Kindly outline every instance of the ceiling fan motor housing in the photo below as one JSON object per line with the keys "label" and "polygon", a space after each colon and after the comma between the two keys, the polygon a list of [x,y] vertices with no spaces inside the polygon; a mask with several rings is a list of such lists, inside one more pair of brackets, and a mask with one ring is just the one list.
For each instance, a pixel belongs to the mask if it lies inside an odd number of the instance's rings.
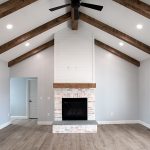
{"label": "ceiling fan motor housing", "polygon": [[67,4],[56,7],[50,9],[50,11],[54,11],[60,9],[71,5],[72,11],[73,16],[72,14],[73,17],[74,15],[74,19],[77,20],[79,19],[79,7],[81,6],[89,8],[96,10],[97,10],[101,11],[103,8],[103,6],[101,6],[93,4],[87,3],[82,3],[81,0],[70,0],[71,2],[71,4]]}

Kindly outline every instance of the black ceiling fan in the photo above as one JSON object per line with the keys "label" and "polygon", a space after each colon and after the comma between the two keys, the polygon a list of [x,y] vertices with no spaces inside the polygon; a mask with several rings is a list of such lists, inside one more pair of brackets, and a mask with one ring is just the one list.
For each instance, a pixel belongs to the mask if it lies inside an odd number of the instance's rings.
{"label": "black ceiling fan", "polygon": [[85,3],[81,2],[81,0],[70,0],[71,2],[71,3],[63,5],[49,9],[50,11],[54,11],[68,6],[72,6],[70,7],[74,9],[74,19],[77,20],[79,19],[79,7],[81,6],[89,8],[100,11],[103,9],[103,6],[101,6],[93,4]]}

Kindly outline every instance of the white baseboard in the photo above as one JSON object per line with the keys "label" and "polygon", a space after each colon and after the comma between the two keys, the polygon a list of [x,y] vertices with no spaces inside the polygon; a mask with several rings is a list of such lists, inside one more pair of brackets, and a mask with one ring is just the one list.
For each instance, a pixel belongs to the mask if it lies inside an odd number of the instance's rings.
{"label": "white baseboard", "polygon": [[139,124],[140,124],[150,129],[150,124],[144,122],[140,120],[139,119]]}
{"label": "white baseboard", "polygon": [[144,122],[140,120],[122,120],[118,121],[97,121],[99,125],[108,124],[140,124],[148,128],[150,128],[150,124]]}
{"label": "white baseboard", "polygon": [[[106,124],[137,124],[137,123],[142,125],[150,129],[150,124],[144,122],[140,120],[121,120],[119,121],[97,121],[99,125]],[[54,123],[51,121],[38,121],[37,124],[40,125],[51,125]],[[5,123],[1,125],[0,126],[0,130],[6,127],[11,124],[11,121]],[[11,117],[15,118],[16,117],[18,120],[18,118],[21,119],[27,119],[27,117],[25,116],[16,116],[18,117],[15,116],[10,117],[13,118]]]}
{"label": "white baseboard", "polygon": [[28,119],[28,117],[26,116],[11,116],[11,120],[18,119]]}
{"label": "white baseboard", "polygon": [[11,121],[5,123],[1,125],[0,126],[0,130],[6,127],[11,124]]}
{"label": "white baseboard", "polygon": [[54,123],[51,121],[38,121],[37,124],[40,125],[52,125]]}
{"label": "white baseboard", "polygon": [[120,120],[118,121],[98,121],[97,120],[98,124],[102,125],[103,124],[134,124],[139,123],[139,120]]}

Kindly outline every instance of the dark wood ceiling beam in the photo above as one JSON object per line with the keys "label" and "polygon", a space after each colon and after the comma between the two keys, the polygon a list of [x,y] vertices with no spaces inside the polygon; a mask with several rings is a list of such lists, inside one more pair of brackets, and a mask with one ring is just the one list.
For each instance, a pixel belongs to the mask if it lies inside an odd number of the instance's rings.
{"label": "dark wood ceiling beam", "polygon": [[72,14],[68,13],[66,14],[61,16],[42,25],[22,35],[12,40],[7,43],[4,44],[0,46],[0,54],[1,54],[18,45],[38,35],[58,25],[64,22],[69,20],[71,15]]}
{"label": "dark wood ceiling beam", "polygon": [[16,64],[17,64],[22,61],[40,52],[54,45],[54,40],[53,40],[51,41],[50,41],[32,50],[24,54],[9,62],[8,63],[8,67],[11,67],[15,65]]}
{"label": "dark wood ceiling beam", "polygon": [[78,30],[78,20],[75,20],[75,16],[74,12],[75,14],[75,9],[73,8],[71,8],[71,20],[72,30]]}
{"label": "dark wood ceiling beam", "polygon": [[143,16],[144,16],[150,19],[150,5],[147,4],[139,0],[112,0],[132,10],[142,15]]}
{"label": "dark wood ceiling beam", "polygon": [[0,18],[4,17],[22,8],[33,3],[37,1],[38,0],[10,0],[6,1],[6,2],[1,4],[0,7]]}
{"label": "dark wood ceiling beam", "polygon": [[85,22],[93,26],[98,28],[99,29],[104,31],[122,40],[123,40],[128,43],[143,51],[144,52],[145,52],[149,54],[150,54],[150,46],[147,45],[139,41],[124,33],[104,23],[89,16],[83,13],[80,13],[80,19]]}
{"label": "dark wood ceiling beam", "polygon": [[139,67],[140,66],[140,62],[137,60],[127,55],[112,47],[111,47],[104,43],[100,41],[96,40],[95,39],[95,44],[103,49],[104,49],[117,56],[135,65]]}

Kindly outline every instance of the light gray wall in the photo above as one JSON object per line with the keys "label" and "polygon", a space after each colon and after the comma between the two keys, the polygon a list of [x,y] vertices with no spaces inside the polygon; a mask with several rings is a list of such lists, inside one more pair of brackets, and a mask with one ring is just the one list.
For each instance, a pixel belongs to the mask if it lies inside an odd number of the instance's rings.
{"label": "light gray wall", "polygon": [[10,104],[11,116],[26,116],[27,114],[26,109],[27,93],[27,79],[25,78],[11,78],[10,83]]}
{"label": "light gray wall", "polygon": [[0,61],[0,125],[4,124],[5,123],[9,122],[10,118],[9,116],[10,112],[10,107],[9,92],[9,71],[8,64],[6,62]]}
{"label": "light gray wall", "polygon": [[[96,81],[97,85],[96,94],[96,117],[98,121],[124,120],[138,120],[138,68],[135,66],[123,60],[118,57],[111,54],[97,47],[96,48]],[[38,116],[40,121],[46,121],[53,120],[53,91],[52,84],[53,86],[54,65],[53,61],[54,56],[53,52],[53,48],[50,48],[16,65],[11,68],[11,77],[38,77],[38,106],[39,112]],[[51,113],[49,118],[48,113]]]}
{"label": "light gray wall", "polygon": [[138,67],[137,67],[118,57],[96,46],[96,61],[95,65],[96,77],[96,82],[97,86],[96,91],[96,119],[99,121],[106,121],[127,120],[138,120]]}
{"label": "light gray wall", "polygon": [[[30,58],[10,68],[10,76],[13,77],[37,77],[38,83],[38,117],[39,121],[46,121],[53,120],[53,94],[53,88],[54,70],[54,54],[53,47],[52,47],[48,49],[38,54],[37,54]],[[50,113],[50,117],[49,115]]]}
{"label": "light gray wall", "polygon": [[150,124],[150,59],[147,60],[142,62],[141,63],[141,67],[139,69],[139,86],[140,84],[139,89],[139,110],[140,120],[145,122],[146,123]]}

